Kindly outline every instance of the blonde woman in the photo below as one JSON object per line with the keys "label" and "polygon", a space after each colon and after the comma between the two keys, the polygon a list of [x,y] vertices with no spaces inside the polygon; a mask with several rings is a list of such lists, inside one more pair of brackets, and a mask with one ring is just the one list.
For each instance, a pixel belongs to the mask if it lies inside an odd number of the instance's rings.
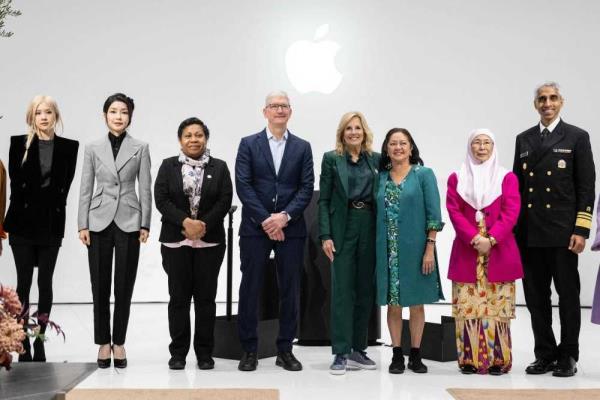
{"label": "blonde woman", "polygon": [[[26,115],[28,134],[11,137],[9,156],[9,172],[11,191],[11,200],[4,224],[4,230],[9,233],[9,241],[15,261],[17,273],[17,292],[24,309],[28,313],[30,292],[34,267],[38,267],[38,282],[39,296],[37,313],[42,335],[46,329],[46,320],[50,313],[53,299],[52,280],[58,253],[64,234],[66,201],[76,167],[78,142],[56,135],[56,125],[63,125],[56,101],[48,96],[35,96],[29,105]],[[34,353],[32,358],[30,341],[27,337],[23,344],[25,352],[19,356],[19,361],[46,361],[43,338],[36,338],[33,344]]]}
{"label": "blonde woman", "polygon": [[375,227],[374,201],[380,155],[372,151],[373,136],[362,113],[358,112],[350,112],[343,115],[339,124],[336,135],[336,149],[325,153],[322,161],[320,181],[319,216],[320,237],[323,250],[332,263],[331,314],[330,332],[334,359],[329,372],[335,375],[345,374],[347,366],[364,369],[376,369],[375,362],[366,355],[368,324],[374,303]]}

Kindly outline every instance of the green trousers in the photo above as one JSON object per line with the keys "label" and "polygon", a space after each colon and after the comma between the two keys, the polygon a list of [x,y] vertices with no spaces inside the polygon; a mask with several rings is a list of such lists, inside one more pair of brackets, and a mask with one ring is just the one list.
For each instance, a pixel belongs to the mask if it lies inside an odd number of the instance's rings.
{"label": "green trousers", "polygon": [[374,279],[375,261],[375,218],[372,210],[362,210],[350,209],[348,215],[342,248],[336,250],[332,266],[331,321],[330,329],[333,354],[347,354],[353,351],[366,349],[368,340],[368,325],[374,302],[375,283]]}

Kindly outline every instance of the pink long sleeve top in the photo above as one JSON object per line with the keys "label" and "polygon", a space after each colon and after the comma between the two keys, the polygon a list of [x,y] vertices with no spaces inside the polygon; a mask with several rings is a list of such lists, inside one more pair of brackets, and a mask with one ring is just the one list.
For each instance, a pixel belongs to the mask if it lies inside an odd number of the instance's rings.
{"label": "pink long sleeve top", "polygon": [[[522,262],[513,232],[520,210],[520,199],[517,176],[510,171],[505,177],[502,183],[502,195],[491,204],[483,209],[488,234],[496,239],[497,243],[490,251],[488,266],[488,281],[493,282],[500,282],[513,281],[523,276]],[[475,219],[476,210],[465,201],[457,192],[458,179],[455,172],[448,178],[446,206],[456,234],[452,248],[448,272],[448,278],[453,281],[458,282],[474,283],[476,280],[477,252],[469,243],[478,233],[477,223]]]}

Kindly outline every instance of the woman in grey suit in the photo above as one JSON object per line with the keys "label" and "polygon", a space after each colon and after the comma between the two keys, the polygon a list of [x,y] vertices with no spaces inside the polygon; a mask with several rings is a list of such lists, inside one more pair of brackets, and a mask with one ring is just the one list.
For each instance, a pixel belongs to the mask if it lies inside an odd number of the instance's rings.
{"label": "woman in grey suit", "polygon": [[[94,307],[94,338],[99,347],[97,363],[100,368],[110,367],[112,349],[115,368],[125,368],[127,364],[124,346],[129,316],[131,300],[137,271],[140,243],[145,243],[149,233],[152,197],[151,192],[150,157],[148,144],[133,138],[127,132],[134,109],[134,100],[121,93],[115,93],[105,101],[103,108],[106,123],[109,129],[108,136],[86,146],[80,192],[78,219],[79,239],[87,246]],[[110,300],[113,251],[115,255],[114,298],[114,311],[112,337],[110,330]],[[138,182],[139,201],[135,189],[136,177]]]}

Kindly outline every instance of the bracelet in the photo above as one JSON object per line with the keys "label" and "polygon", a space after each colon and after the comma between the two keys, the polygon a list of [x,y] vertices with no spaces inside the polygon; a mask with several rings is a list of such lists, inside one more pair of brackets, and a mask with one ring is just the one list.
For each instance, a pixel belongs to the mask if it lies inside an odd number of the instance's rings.
{"label": "bracelet", "polygon": [[435,245],[436,241],[436,240],[431,238],[427,238],[426,241],[426,243],[431,243]]}

